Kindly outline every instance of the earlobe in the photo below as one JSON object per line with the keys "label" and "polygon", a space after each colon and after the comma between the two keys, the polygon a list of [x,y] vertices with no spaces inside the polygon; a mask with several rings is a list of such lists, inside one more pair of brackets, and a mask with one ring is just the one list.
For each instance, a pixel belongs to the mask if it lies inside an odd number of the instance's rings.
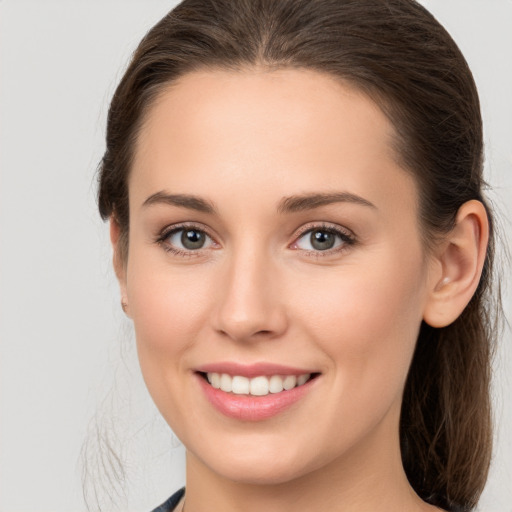
{"label": "earlobe", "polygon": [[479,283],[486,255],[489,233],[489,225],[485,208],[481,202],[476,200],[472,200],[463,204],[457,214],[455,225],[440,245],[435,258],[438,271],[433,277],[423,317],[424,321],[433,327],[445,327],[457,319],[471,299],[476,290]]}

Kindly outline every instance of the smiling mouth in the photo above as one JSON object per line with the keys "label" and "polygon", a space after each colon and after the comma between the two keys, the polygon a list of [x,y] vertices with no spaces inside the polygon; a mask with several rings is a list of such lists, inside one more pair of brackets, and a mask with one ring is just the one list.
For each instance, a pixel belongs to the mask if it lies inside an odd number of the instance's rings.
{"label": "smiling mouth", "polygon": [[283,375],[257,376],[252,378],[236,375],[230,375],[225,373],[207,372],[198,372],[213,388],[229,393],[237,395],[266,396],[270,394],[275,394],[294,389],[302,386],[319,375],[318,373],[311,373],[296,375]]}

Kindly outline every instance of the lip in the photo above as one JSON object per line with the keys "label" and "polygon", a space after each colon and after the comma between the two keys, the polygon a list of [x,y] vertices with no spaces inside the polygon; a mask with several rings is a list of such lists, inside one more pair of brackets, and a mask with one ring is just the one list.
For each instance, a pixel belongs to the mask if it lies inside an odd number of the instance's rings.
{"label": "lip", "polygon": [[203,373],[225,373],[232,376],[243,376],[248,378],[252,378],[260,376],[265,376],[269,377],[273,375],[298,375],[319,373],[318,370],[291,367],[278,364],[268,363],[262,362],[246,365],[234,362],[218,362],[204,365],[196,368],[195,371]]}
{"label": "lip", "polygon": [[[288,409],[305,397],[316,384],[318,373],[274,365],[259,365],[242,366],[237,364],[219,365],[205,365],[196,371],[195,376],[201,389],[209,403],[219,412],[225,416],[242,421],[256,422],[266,420],[276,416]],[[276,375],[298,375],[306,373],[315,373],[315,377],[304,384],[289,390],[263,396],[241,395],[225,392],[211,386],[200,372],[205,373],[209,371],[249,377]]]}

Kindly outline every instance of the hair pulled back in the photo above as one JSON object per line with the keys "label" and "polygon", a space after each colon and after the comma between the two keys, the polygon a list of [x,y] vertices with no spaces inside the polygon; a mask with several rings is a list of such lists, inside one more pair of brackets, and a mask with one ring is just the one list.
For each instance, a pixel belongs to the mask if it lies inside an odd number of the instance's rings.
{"label": "hair pulled back", "polygon": [[[124,257],[128,256],[128,228],[129,224],[128,179],[139,130],[152,103],[165,88],[189,71],[224,68],[236,71],[256,67],[265,69],[304,68],[332,75],[368,94],[390,119],[396,130],[396,150],[404,168],[414,176],[420,193],[420,215],[426,249],[438,237],[450,230],[461,204],[474,198],[485,203],[482,193],[483,142],[479,102],[474,80],[465,60],[451,37],[429,12],[413,0],[184,0],[149,31],[138,47],[114,95],[108,115],[106,150],[99,169],[99,211],[104,220],[112,216],[120,227]],[[491,226],[491,241],[478,290],[460,317],[452,324],[439,330],[423,323],[405,388],[400,425],[400,435],[403,465],[412,486],[425,501],[450,511],[470,511],[476,504],[486,481],[491,454],[490,363],[492,352],[492,319],[486,310],[493,258],[492,217],[487,207]]]}

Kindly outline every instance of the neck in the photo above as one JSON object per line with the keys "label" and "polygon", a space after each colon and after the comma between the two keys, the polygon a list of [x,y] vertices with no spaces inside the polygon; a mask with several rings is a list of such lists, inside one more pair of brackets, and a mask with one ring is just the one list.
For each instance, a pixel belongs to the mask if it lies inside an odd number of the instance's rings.
{"label": "neck", "polygon": [[216,473],[193,454],[187,452],[187,473],[186,512],[236,512],[242,510],[246,512],[288,512],[307,511],[358,512],[423,512],[437,510],[422,501],[411,487],[404,472],[400,454],[397,421],[387,425],[385,421],[365,439],[342,456],[319,468],[284,482],[264,483],[234,481]]}

